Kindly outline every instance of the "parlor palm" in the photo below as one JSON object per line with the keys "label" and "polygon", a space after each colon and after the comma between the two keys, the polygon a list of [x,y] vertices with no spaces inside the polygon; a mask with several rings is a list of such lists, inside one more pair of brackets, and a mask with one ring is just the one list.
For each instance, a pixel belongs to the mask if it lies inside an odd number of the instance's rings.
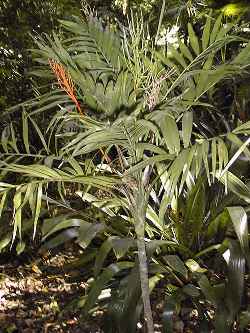
{"label": "parlor palm", "polygon": [[[32,74],[55,80],[61,85],[57,89],[54,82],[51,91],[23,104],[23,138],[19,140],[13,123],[3,132],[1,144],[2,151],[0,192],[1,196],[0,211],[12,200],[14,213],[12,237],[5,239],[4,245],[13,244],[19,238],[19,251],[23,244],[22,238],[23,208],[27,208],[34,225],[33,233],[35,237],[41,209],[45,201],[69,209],[69,218],[52,219],[50,229],[43,229],[44,242],[55,233],[61,230],[66,239],[74,238],[85,249],[92,240],[105,232],[122,240],[126,234],[108,225],[113,218],[117,218],[118,223],[131,226],[133,235],[125,243],[125,250],[137,245],[139,265],[138,273],[130,273],[140,278],[144,311],[149,333],[154,331],[149,295],[148,268],[145,239],[150,238],[154,249],[161,241],[171,248],[179,247],[178,253],[185,259],[195,256],[196,251],[208,251],[202,242],[208,218],[205,213],[212,214],[210,210],[206,211],[205,194],[208,186],[218,186],[221,182],[225,191],[241,199],[240,204],[249,205],[250,193],[248,186],[234,174],[234,163],[243,152],[248,160],[250,153],[247,147],[249,140],[250,122],[236,122],[219,112],[214,112],[212,95],[221,80],[228,80],[246,70],[249,63],[249,43],[233,58],[228,60],[222,53],[233,42],[245,42],[234,34],[234,24],[223,25],[221,15],[215,20],[209,16],[206,21],[201,40],[197,37],[191,24],[188,25],[188,42],[179,39],[178,49],[168,46],[168,52],[155,47],[153,38],[149,39],[147,30],[140,16],[132,18],[127,31],[114,32],[103,26],[99,19],[93,15],[84,20],[77,18],[72,22],[61,21],[63,25],[73,36],[62,41],[56,36],[35,39],[39,48],[34,52],[40,65]],[[130,261],[124,261],[108,267],[94,285],[84,306],[87,312],[93,306],[105,283],[121,270],[137,267]],[[104,222],[97,222],[79,209],[75,212],[66,198],[68,185],[76,184],[74,191],[85,201],[100,209],[105,216]],[[241,238],[247,231],[240,235],[236,228],[243,254],[248,258],[248,248]],[[39,140],[38,149],[30,144],[30,127]],[[42,119],[45,112],[49,116],[44,120],[47,130],[38,127],[37,120]],[[99,272],[104,260],[97,255],[95,273]],[[182,219],[177,202],[186,202]],[[96,194],[99,188],[105,198],[101,201]],[[7,181],[15,174],[20,176],[15,181]],[[197,201],[201,203],[200,207],[194,206]],[[116,244],[113,239],[110,248]],[[73,124],[75,131],[69,130]]]}

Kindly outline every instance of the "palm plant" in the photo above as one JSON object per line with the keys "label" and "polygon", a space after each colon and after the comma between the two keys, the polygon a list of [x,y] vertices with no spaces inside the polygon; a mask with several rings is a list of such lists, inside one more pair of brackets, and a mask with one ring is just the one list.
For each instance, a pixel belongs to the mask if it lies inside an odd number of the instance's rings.
{"label": "palm plant", "polygon": [[[154,331],[150,299],[150,288],[170,270],[180,275],[180,265],[167,257],[167,270],[154,255],[156,249],[165,246],[165,251],[175,251],[184,261],[197,258],[215,249],[230,252],[229,267],[231,279],[240,285],[239,304],[242,292],[245,258],[249,261],[246,216],[243,206],[248,206],[250,199],[249,187],[234,173],[234,163],[243,153],[248,160],[250,153],[248,149],[250,122],[242,122],[234,116],[229,117],[213,108],[213,94],[222,80],[229,80],[245,70],[249,62],[249,42],[233,58],[227,59],[224,51],[232,42],[247,43],[234,32],[234,23],[223,25],[222,15],[215,20],[209,15],[206,21],[201,40],[197,37],[191,24],[188,24],[188,42],[183,41],[180,35],[177,49],[169,45],[167,55],[165,50],[156,48],[140,16],[134,17],[123,35],[110,31],[93,15],[84,20],[62,21],[62,25],[73,35],[61,42],[57,36],[36,39],[39,49],[34,51],[40,66],[33,74],[52,79],[56,75],[59,87],[22,105],[23,134],[21,141],[17,136],[14,125],[10,124],[2,134],[1,146],[2,152],[0,193],[1,197],[0,212],[12,201],[14,211],[12,236],[5,237],[0,247],[12,244],[19,238],[18,251],[23,250],[22,229],[25,219],[33,222],[35,236],[40,215],[46,203],[67,209],[69,215],[53,217],[43,223],[43,240],[48,241],[47,246],[56,245],[67,239],[74,239],[85,249],[96,236],[104,242],[100,250],[95,253],[95,277],[99,274],[109,251],[113,248],[119,259],[136,245],[138,253],[138,264],[134,262],[134,255],[129,255],[133,260],[118,262],[107,267],[93,285],[84,306],[86,313],[93,307],[102,289],[120,271],[132,268],[130,277],[124,281],[126,286],[139,277],[141,286],[137,299],[142,296],[144,313],[149,333]],[[70,185],[83,201],[101,210],[102,222],[93,221],[89,213],[79,207],[74,208],[66,195]],[[233,222],[240,246],[220,238],[215,242],[220,227],[225,221],[225,214],[227,223]],[[227,331],[239,309],[238,305],[230,314],[230,321],[222,327],[223,318],[228,315],[227,311],[219,315],[215,325],[218,332]],[[41,119],[46,111],[46,132],[40,129],[35,119]],[[32,146],[29,136],[31,126],[40,143]],[[216,188],[220,191],[212,203],[205,202],[207,193],[214,195]],[[126,296],[127,304],[131,304],[135,290]],[[204,285],[204,276],[199,286],[205,294],[209,288]],[[122,310],[125,317],[129,310],[128,306]],[[225,213],[229,197],[231,208]],[[235,279],[235,272],[240,266],[239,274]],[[153,274],[149,284],[148,271]],[[75,131],[68,130],[73,123]],[[23,214],[24,206],[29,213]],[[214,238],[208,241],[211,232]],[[57,232],[56,239],[50,239]]]}

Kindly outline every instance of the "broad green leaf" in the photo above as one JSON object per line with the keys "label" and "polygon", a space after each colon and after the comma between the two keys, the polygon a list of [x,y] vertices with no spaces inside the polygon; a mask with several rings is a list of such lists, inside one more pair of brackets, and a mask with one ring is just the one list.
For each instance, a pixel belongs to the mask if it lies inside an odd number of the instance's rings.
{"label": "broad green leaf", "polygon": [[192,259],[188,259],[185,263],[185,264],[189,269],[192,273],[193,272],[203,273],[207,271],[207,269],[200,267],[199,263],[196,261]]}
{"label": "broad green leaf", "polygon": [[29,119],[30,120],[38,135],[42,143],[44,148],[48,155],[49,153],[49,149],[47,145],[46,141],[42,133],[42,132],[34,120],[34,118],[33,120],[30,116]]}
{"label": "broad green leaf", "polygon": [[179,187],[179,192],[180,194],[183,189],[184,184],[188,182],[188,176],[190,173],[190,168],[194,157],[196,152],[196,148],[195,146],[191,146],[191,149],[190,147],[188,157],[183,169],[183,173]]}
{"label": "broad green leaf", "polygon": [[21,241],[21,236],[22,218],[22,209],[20,208],[22,203],[22,194],[19,189],[15,193],[13,201],[14,207],[14,224],[12,240],[12,245],[14,241],[15,240],[17,231],[19,231],[19,237]]}
{"label": "broad green leaf", "polygon": [[132,166],[127,170],[126,169],[126,174],[137,174],[135,173],[144,169],[149,165],[153,165],[158,162],[175,160],[174,159],[174,155],[170,154],[157,154],[157,155],[150,157],[149,157],[142,161]]}
{"label": "broad green leaf", "polygon": [[0,219],[4,208],[4,207],[7,195],[7,191],[5,192],[4,192],[1,198],[0,203]]}
{"label": "broad green leaf", "polygon": [[203,51],[207,48],[209,41],[210,36],[211,20],[211,11],[207,17],[203,32],[202,37],[202,47]]}
{"label": "broad green leaf", "polygon": [[250,136],[242,145],[233,156],[230,160],[226,166],[223,170],[221,174],[222,177],[229,169],[238,158],[245,149],[250,143]]}
{"label": "broad green leaf", "polygon": [[217,138],[217,142],[218,156],[218,163],[219,168],[218,171],[220,175],[222,172],[223,167],[227,165],[228,161],[228,151],[227,147],[225,143],[221,138]]}
{"label": "broad green leaf", "polygon": [[23,251],[24,251],[26,246],[25,242],[21,241],[17,244],[16,249],[16,251],[19,256]]}
{"label": "broad green leaf", "polygon": [[[236,135],[234,133],[231,133],[227,134],[227,139],[231,141],[235,146],[239,148],[243,146],[244,142]],[[245,147],[242,153],[245,154],[245,155],[250,161],[250,150],[246,147]],[[250,129],[250,126],[249,127]]]}
{"label": "broad green leaf", "polygon": [[229,218],[227,213],[224,209],[220,214],[210,221],[209,225],[208,226],[206,234],[208,239],[212,239],[218,235],[218,234],[223,236],[225,234],[229,221],[230,223]]}
{"label": "broad green leaf", "polygon": [[128,269],[132,268],[135,264],[131,262],[119,262],[116,264],[112,264],[105,268],[99,277],[94,281],[92,285],[86,301],[84,305],[84,311],[87,315],[87,313],[95,304],[102,290],[106,287],[107,283],[111,280],[113,276],[120,272],[121,270]]}
{"label": "broad green leaf", "polygon": [[244,65],[249,62],[250,52],[250,43],[249,41],[245,47],[243,47],[243,48],[239,53],[233,60],[233,64],[242,65]]}
{"label": "broad green leaf", "polygon": [[212,146],[211,144],[212,154],[212,173],[213,183],[214,181],[216,172],[217,162],[217,140],[216,138],[212,140]]}
{"label": "broad green leaf", "polygon": [[106,228],[105,224],[99,223],[86,223],[86,222],[80,224],[79,234],[77,242],[81,247],[85,249],[95,237],[98,233],[100,233],[104,232]]}
{"label": "broad green leaf", "polygon": [[14,128],[12,123],[10,124],[11,138],[12,139],[10,143],[10,144],[15,151],[16,153],[20,153],[19,152],[17,145],[17,140]]}
{"label": "broad green leaf", "polygon": [[167,211],[168,207],[169,203],[170,205],[171,199],[169,195],[170,189],[167,189],[167,190],[162,199],[160,205],[159,215],[159,219],[160,225],[163,225],[165,220],[165,215]]}
{"label": "broad green leaf", "polygon": [[169,176],[170,180],[169,185],[169,189],[166,193],[169,197],[170,202],[171,201],[174,194],[174,192],[176,189],[177,184],[184,169],[188,162],[190,155],[190,149],[185,149],[181,151],[181,152],[178,156],[174,161],[169,169]]}
{"label": "broad green leaf", "polygon": [[57,235],[46,241],[42,246],[42,248],[47,249],[52,249],[57,247],[70,241],[72,241],[71,242],[78,237],[78,230],[75,228],[69,228],[65,230],[63,230]]}
{"label": "broad green leaf", "polygon": [[250,323],[250,316],[249,305],[247,311],[242,311],[239,318],[239,329],[243,332],[244,332],[244,328],[245,330]]}
{"label": "broad green leaf", "polygon": [[[70,219],[70,214],[67,214],[63,215],[57,215],[57,216],[46,219],[44,219],[41,230],[42,234],[42,237],[46,236],[47,234],[51,232],[51,230],[63,221],[66,220]],[[52,203],[54,203],[53,201]]]}
{"label": "broad green leaf", "polygon": [[220,29],[221,24],[223,15],[221,13],[217,18],[214,25],[210,35],[210,44],[212,44],[215,40]]}
{"label": "broad green leaf", "polygon": [[185,60],[181,54],[172,46],[170,46],[172,45],[168,46],[168,49],[171,55],[171,58],[173,58],[185,69],[187,66],[187,64]]}
{"label": "broad green leaf", "polygon": [[200,50],[199,41],[195,33],[191,24],[189,22],[188,25],[188,31],[189,39],[191,46],[194,51],[196,55],[199,55],[200,54]]}
{"label": "broad green leaf", "polygon": [[220,298],[218,294],[217,296],[215,289],[211,286],[209,281],[206,275],[202,275],[202,276],[198,282],[198,284],[201,289],[201,290],[205,296],[207,300],[211,302],[215,305],[219,304]]}
{"label": "broad green leaf", "polygon": [[105,260],[112,248],[112,237],[109,237],[101,246],[98,251],[96,255],[96,257],[94,267],[94,275],[96,278],[99,274],[103,266]]}
{"label": "broad green leaf", "polygon": [[182,289],[183,292],[189,296],[193,297],[197,297],[201,295],[200,294],[199,289],[195,286],[193,284],[189,283],[190,284],[185,285]]}
{"label": "broad green leaf", "polygon": [[184,148],[186,148],[189,146],[192,133],[193,121],[193,112],[191,111],[185,111],[182,118],[182,136],[183,140]]}
{"label": "broad green leaf", "polygon": [[191,62],[193,61],[193,57],[188,47],[183,43],[179,37],[178,38],[178,42],[180,49],[181,52],[183,56]]}
{"label": "broad green leaf", "polygon": [[9,245],[12,239],[11,235],[7,235],[7,236],[0,240],[0,254],[4,248]]}
{"label": "broad green leaf", "polygon": [[236,176],[230,172],[228,170],[226,173],[222,175],[216,174],[216,178],[225,185],[227,185],[228,189],[243,199],[248,203],[250,203],[250,191],[248,187]]}
{"label": "broad green leaf", "polygon": [[33,239],[35,238],[35,237],[37,226],[38,221],[40,213],[42,201],[43,187],[42,183],[39,183],[37,188],[36,203],[36,208],[34,214],[34,222]]}
{"label": "broad green leaf", "polygon": [[7,126],[2,130],[1,136],[1,140],[0,143],[5,153],[6,153],[10,152],[8,150],[8,145],[10,133],[10,128],[11,127]]}
{"label": "broad green leaf", "polygon": [[174,248],[179,246],[177,242],[172,241],[162,240],[161,240],[154,239],[149,242],[146,242],[146,249],[149,254],[154,253],[156,250],[157,249],[163,246],[169,246],[171,249],[172,247]]}
{"label": "broad green leaf", "polygon": [[208,247],[203,250],[199,251],[201,252],[196,253],[195,258],[198,258],[204,255],[207,255],[208,253],[216,250],[216,251],[220,249],[221,245],[222,244],[214,244],[216,245],[212,245]]}
{"label": "broad green leaf", "polygon": [[[40,165],[36,164],[30,165],[11,164],[7,166],[5,166],[5,169],[9,171],[14,172],[21,174],[26,174],[32,177],[38,177],[42,178],[49,179],[51,178],[55,180],[59,178],[61,178],[60,177],[57,171],[44,165]],[[60,179],[63,180],[63,178]]]}
{"label": "broad green leaf", "polygon": [[115,237],[111,239],[113,250],[117,259],[119,260],[120,259],[125,255],[132,246],[136,246],[136,243],[134,239],[126,238],[117,238]]}
{"label": "broad green leaf", "polygon": [[174,119],[170,116],[166,116],[164,120],[160,125],[165,141],[166,144],[169,150],[170,154],[175,154],[180,152],[180,140],[178,128]]}
{"label": "broad green leaf", "polygon": [[170,267],[172,269],[176,272],[181,274],[186,280],[188,276],[188,272],[186,267],[182,260],[176,255],[166,255],[168,256],[164,256],[164,259]]}
{"label": "broad green leaf", "polygon": [[[63,216],[57,219],[58,223],[55,224],[55,221],[53,221],[53,218],[45,220],[44,223],[46,223],[46,230],[47,232],[43,234],[42,242],[43,241],[45,241],[48,237],[57,232],[64,229],[75,227],[80,227],[81,223],[86,224],[91,226],[91,224],[79,219],[75,218],[70,219],[64,218]],[[47,225],[51,222],[51,226]]]}
{"label": "broad green leaf", "polygon": [[162,231],[163,233],[164,228],[162,223],[157,214],[149,204],[147,210],[146,214],[146,218],[150,220],[157,228],[158,229]]}
{"label": "broad green leaf", "polygon": [[193,160],[195,172],[195,177],[197,178],[200,172],[202,164],[203,158],[203,148],[202,144],[196,144],[196,152],[194,162]]}
{"label": "broad green leaf", "polygon": [[30,154],[29,136],[29,129],[27,117],[26,113],[23,109],[22,115],[22,119],[23,133],[23,140],[24,144],[27,154]]}
{"label": "broad green leaf", "polygon": [[[224,301],[228,308],[227,321],[228,324],[232,324],[235,319],[235,316],[238,312],[240,308],[241,304],[241,300],[243,295],[244,285],[245,263],[245,259],[243,254],[237,242],[231,240],[229,248],[226,252],[229,252],[229,259],[227,260],[228,268],[228,280],[226,286],[226,292]],[[215,325],[216,327],[216,322]]]}
{"label": "broad green leaf", "polygon": [[174,317],[177,311],[176,311],[178,307],[180,307],[181,300],[176,294],[172,294],[172,295],[167,297],[163,308],[162,320],[163,322],[163,333],[173,333],[174,331]]}
{"label": "broad green leaf", "polygon": [[209,168],[208,160],[209,148],[209,143],[208,141],[204,141],[202,144],[202,157],[205,168],[208,181],[209,185],[211,185],[210,173]]}
{"label": "broad green leaf", "polygon": [[248,230],[248,220],[247,215],[243,207],[239,206],[234,206],[236,207],[227,207],[227,209],[234,227],[236,233],[240,243],[243,253],[247,256],[245,257],[249,258],[249,251]]}
{"label": "broad green leaf", "polygon": [[229,23],[228,21],[227,23],[222,25],[217,35],[216,40],[222,39],[225,38],[225,37],[230,30],[235,26],[235,22]]}
{"label": "broad green leaf", "polygon": [[184,216],[184,221],[181,225],[176,227],[179,229],[179,235],[183,242],[190,248],[196,244],[198,235],[202,228],[203,224],[205,209],[205,189],[202,177],[193,188],[189,194],[186,202],[186,206]]}
{"label": "broad green leaf", "polygon": [[212,52],[207,58],[198,77],[196,88],[196,98],[200,98],[204,93],[208,91],[211,86],[209,72],[211,69],[213,63],[214,55]]}
{"label": "broad green leaf", "polygon": [[[118,288],[109,302],[108,308],[111,318],[110,329],[126,333],[136,333],[137,324],[141,314],[143,308],[141,301],[141,292],[140,279],[139,274],[138,265],[135,265],[131,270],[131,272],[124,277],[121,281]],[[156,282],[149,279],[149,285],[151,281]]]}

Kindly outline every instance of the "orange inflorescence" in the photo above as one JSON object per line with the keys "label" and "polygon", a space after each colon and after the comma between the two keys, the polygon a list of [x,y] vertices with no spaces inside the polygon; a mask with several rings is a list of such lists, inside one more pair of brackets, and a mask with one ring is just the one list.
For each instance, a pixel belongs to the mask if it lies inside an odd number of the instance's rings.
{"label": "orange inflorescence", "polygon": [[70,76],[66,71],[62,65],[54,60],[49,59],[49,64],[51,68],[58,80],[58,82],[60,86],[68,95],[75,104],[80,114],[83,115],[80,105],[75,95],[74,83],[73,82]]}
{"label": "orange inflorescence", "polygon": [[[81,109],[80,105],[75,95],[74,83],[73,82],[71,78],[69,73],[67,73],[63,66],[59,63],[54,60],[50,59],[48,60],[51,68],[58,80],[58,82],[60,86],[68,95],[75,104],[79,113],[83,116],[84,114]],[[101,148],[100,150],[104,158],[110,165],[111,161],[111,160],[107,154]]]}

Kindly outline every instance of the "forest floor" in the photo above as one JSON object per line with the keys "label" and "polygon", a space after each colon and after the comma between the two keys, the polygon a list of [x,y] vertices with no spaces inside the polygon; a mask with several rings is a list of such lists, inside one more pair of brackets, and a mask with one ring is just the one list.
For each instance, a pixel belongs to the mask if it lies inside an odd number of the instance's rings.
{"label": "forest floor", "polygon": [[[37,251],[31,255],[11,256],[7,254],[0,257],[0,333],[94,333],[105,333],[103,326],[105,318],[105,312],[99,309],[93,312],[89,319],[84,318],[82,314],[82,309],[75,305],[72,306],[72,302],[78,300],[80,296],[85,296],[88,285],[86,275],[84,275],[84,269],[65,269],[65,267],[71,267],[75,259],[75,249],[69,249],[56,253],[41,254]],[[174,333],[200,333],[198,328],[198,319],[193,309],[189,309],[180,320],[175,321]],[[164,331],[161,325],[161,317],[163,305],[162,295],[165,293],[160,288],[156,288],[152,296],[154,323],[155,321],[155,333],[160,333]],[[146,332],[145,328],[138,322],[138,333]]]}
{"label": "forest floor", "polygon": [[96,333],[102,332],[101,327],[103,312],[97,310],[89,321],[81,319],[82,310],[78,307],[67,307],[76,299],[86,293],[86,283],[79,275],[79,271],[65,271],[64,265],[74,260],[74,255],[67,253],[62,252],[52,256],[42,257],[40,254],[32,257],[11,258],[6,257],[0,260],[0,333],[59,333],[63,332],[78,333],[83,332]]}
{"label": "forest floor", "polygon": [[[69,249],[56,253],[49,253],[43,254],[33,251],[32,255],[25,254],[20,256],[11,256],[8,254],[0,256],[0,333],[93,333],[105,333],[103,326],[105,318],[105,313],[99,309],[93,312],[91,317],[87,320],[83,317],[81,308],[70,304],[86,294],[87,284],[87,279],[83,269],[65,269],[65,267],[71,267],[76,257],[75,249]],[[162,291],[158,289],[153,293],[153,301],[155,328],[155,333],[160,333],[163,331],[161,323],[162,301]],[[194,332],[189,326],[196,323],[190,320],[190,325],[183,331],[183,324],[178,329],[178,321],[176,324],[176,328],[175,332]],[[138,322],[138,327],[137,331],[141,333],[146,331],[142,324]]]}

